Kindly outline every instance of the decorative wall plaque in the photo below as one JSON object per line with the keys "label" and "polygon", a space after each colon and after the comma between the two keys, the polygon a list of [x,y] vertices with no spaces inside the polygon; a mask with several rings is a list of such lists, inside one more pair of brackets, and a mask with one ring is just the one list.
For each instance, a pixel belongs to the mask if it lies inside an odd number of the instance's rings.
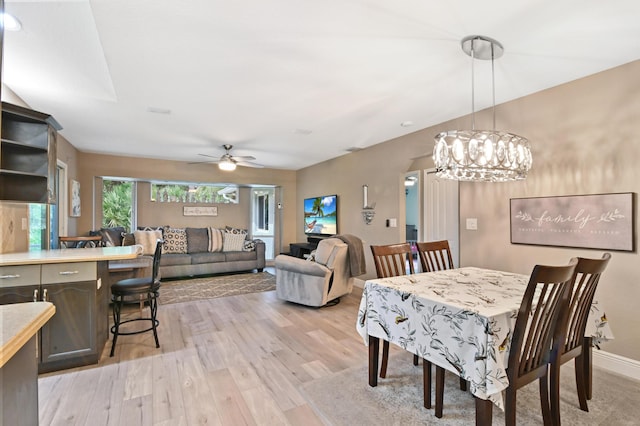
{"label": "decorative wall plaque", "polygon": [[520,244],[555,246],[625,251],[635,251],[634,200],[634,193],[616,193],[612,194],[604,194],[526,198],[515,198],[510,200],[511,243]]}
{"label": "decorative wall plaque", "polygon": [[188,206],[190,207],[185,206],[183,212],[183,216],[218,216],[218,206],[208,207],[198,207]]}

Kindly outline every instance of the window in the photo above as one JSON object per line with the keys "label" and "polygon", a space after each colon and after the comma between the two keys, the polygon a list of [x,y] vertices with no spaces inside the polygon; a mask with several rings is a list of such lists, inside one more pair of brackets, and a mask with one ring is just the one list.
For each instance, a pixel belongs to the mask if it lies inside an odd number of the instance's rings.
{"label": "window", "polygon": [[120,226],[124,227],[127,231],[131,230],[133,215],[134,195],[135,182],[129,181],[109,180],[103,179],[102,227],[115,227]]}

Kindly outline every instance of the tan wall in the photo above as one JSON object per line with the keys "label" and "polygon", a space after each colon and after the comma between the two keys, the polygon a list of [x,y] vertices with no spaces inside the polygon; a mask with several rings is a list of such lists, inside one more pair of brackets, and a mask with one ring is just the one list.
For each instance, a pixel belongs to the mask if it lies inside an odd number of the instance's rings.
{"label": "tan wall", "polygon": [[[78,223],[78,232],[83,233],[99,228],[102,220],[100,210],[101,201],[99,193],[94,194],[94,182],[97,177],[126,177],[144,180],[159,180],[204,183],[229,183],[243,185],[273,185],[281,187],[283,209],[277,211],[281,216],[283,242],[295,239],[294,229],[291,225],[295,220],[296,171],[238,167],[234,172],[222,172],[213,164],[190,165],[184,162],[104,155],[87,153],[79,153],[78,163],[81,188],[81,204],[82,214]],[[138,192],[138,224],[144,226],[168,225],[175,226],[233,226],[246,228],[250,226],[249,208],[250,198],[250,188],[242,188],[240,192],[240,204],[218,204],[218,217],[184,217],[183,212],[183,204],[151,202],[149,184],[140,184]],[[283,251],[289,251],[285,244]]]}
{"label": "tan wall", "polygon": [[[535,264],[563,264],[572,256],[600,257],[603,251],[514,245],[510,243],[509,198],[524,197],[622,192],[640,192],[640,144],[637,127],[640,115],[640,60],[623,66],[501,105],[497,106],[497,128],[526,136],[531,142],[534,160],[533,169],[526,181],[518,183],[460,183],[460,262],[462,266],[472,265],[529,274]],[[340,232],[358,234],[367,244],[384,244],[404,240],[404,203],[402,179],[406,171],[434,166],[430,158],[433,147],[433,136],[443,129],[470,127],[469,116],[445,123],[301,170],[298,174],[298,205],[305,197],[323,193],[336,192],[340,195]],[[606,351],[640,361],[640,317],[635,306],[640,298],[639,256],[637,252],[614,252],[612,260],[600,283],[597,298],[602,302],[616,338],[602,347]],[[370,226],[363,225],[360,215],[362,203],[361,184],[369,184],[369,198],[377,202],[375,219]],[[468,217],[478,218],[478,231],[466,231],[462,225]],[[384,218],[398,217],[398,229],[384,228]],[[489,111],[477,113],[476,123],[491,123]],[[296,230],[298,239],[303,239],[301,217],[297,217]],[[369,252],[367,277],[376,275]]]}

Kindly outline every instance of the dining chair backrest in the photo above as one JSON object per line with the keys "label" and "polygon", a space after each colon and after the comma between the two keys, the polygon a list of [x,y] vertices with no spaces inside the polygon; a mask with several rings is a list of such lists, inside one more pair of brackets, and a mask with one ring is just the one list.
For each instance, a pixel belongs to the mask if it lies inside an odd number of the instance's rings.
{"label": "dining chair backrest", "polygon": [[566,316],[561,315],[562,308],[567,305],[572,278],[577,264],[577,260],[573,260],[567,266],[552,266],[536,265],[533,270],[518,313],[513,333],[509,352],[508,369],[509,383],[518,388],[538,378],[542,369],[546,371],[551,355],[551,346],[554,335],[558,330],[562,329],[562,325],[558,323],[558,319],[566,320]]}
{"label": "dining chair backrest", "polygon": [[449,245],[448,240],[440,240],[442,241],[418,242],[416,244],[423,272],[431,272],[449,269],[453,269],[454,267]]}
{"label": "dining chair backrest", "polygon": [[[415,273],[412,257],[411,245],[408,243],[398,243],[398,244],[371,246],[378,279]],[[407,265],[408,263],[409,272],[407,272]]]}
{"label": "dining chair backrest", "polygon": [[584,340],[586,324],[598,283],[601,275],[606,268],[611,257],[610,253],[604,253],[601,259],[591,259],[578,257],[569,299],[569,308],[566,313],[568,317],[566,324],[564,344],[561,354],[567,354],[582,345]]}
{"label": "dining chair backrest", "polygon": [[159,278],[159,268],[161,259],[162,249],[164,241],[159,238],[156,243],[156,247],[154,253],[152,266],[152,270],[151,285],[154,286],[159,283],[158,276]]}

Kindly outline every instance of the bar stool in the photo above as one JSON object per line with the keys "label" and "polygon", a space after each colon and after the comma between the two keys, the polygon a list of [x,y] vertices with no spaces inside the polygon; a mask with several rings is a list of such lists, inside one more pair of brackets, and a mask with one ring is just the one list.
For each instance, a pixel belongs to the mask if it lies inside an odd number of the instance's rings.
{"label": "bar stool", "polygon": [[[159,295],[160,281],[158,278],[158,273],[163,241],[158,239],[153,259],[152,275],[148,277],[124,279],[117,282],[111,286],[112,304],[114,323],[110,330],[113,335],[110,357],[113,357],[118,336],[138,334],[149,331],[153,331],[156,345],[156,349],[160,347],[157,333],[157,329],[159,322],[156,317],[157,311],[157,299]],[[150,310],[150,316],[131,319],[123,321],[121,319],[121,313],[123,305],[146,302]],[[150,321],[150,326],[142,330],[132,331],[120,331],[121,325],[137,321]]]}

